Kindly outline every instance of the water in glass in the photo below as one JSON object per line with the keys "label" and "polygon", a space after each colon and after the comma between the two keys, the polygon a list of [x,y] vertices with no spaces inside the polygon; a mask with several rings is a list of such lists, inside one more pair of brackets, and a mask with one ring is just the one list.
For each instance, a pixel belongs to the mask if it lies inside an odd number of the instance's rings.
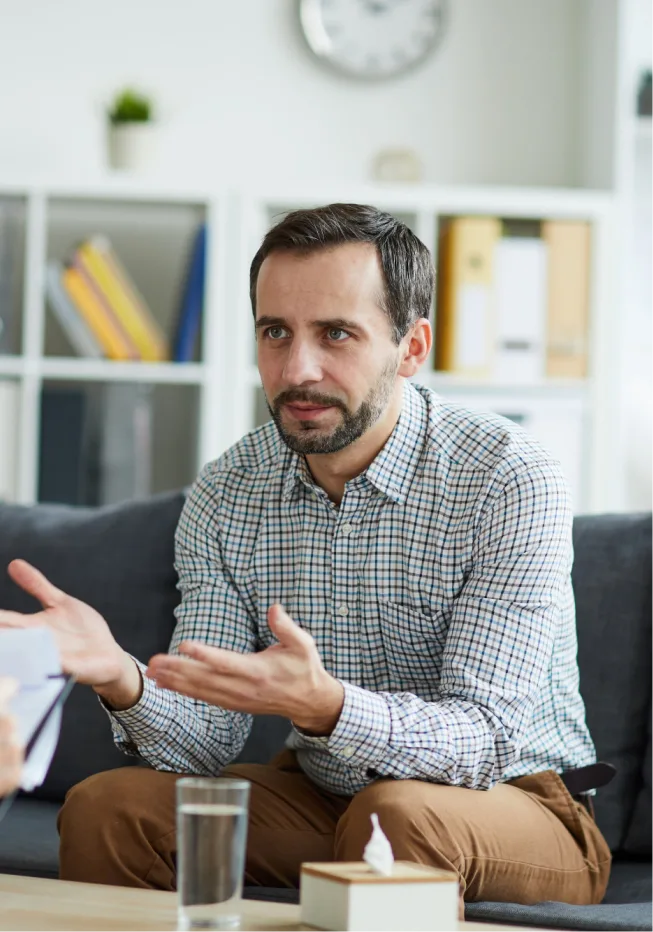
{"label": "water in glass", "polygon": [[247,807],[225,803],[196,802],[182,802],[178,809],[178,864],[179,928],[185,930],[204,930],[238,928],[247,830]]}

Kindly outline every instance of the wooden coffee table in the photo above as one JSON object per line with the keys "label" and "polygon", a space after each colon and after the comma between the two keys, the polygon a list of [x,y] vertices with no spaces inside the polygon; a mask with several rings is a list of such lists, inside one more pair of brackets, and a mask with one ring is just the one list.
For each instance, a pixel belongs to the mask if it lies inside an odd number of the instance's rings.
{"label": "wooden coffee table", "polygon": [[[172,893],[7,875],[0,874],[0,930],[72,930],[164,930],[176,930],[176,895]],[[242,930],[269,930],[273,932],[308,929],[300,923],[300,906],[256,901],[243,901]],[[497,930],[505,927],[493,924],[461,922],[459,930]],[[511,932],[518,932],[520,927],[510,926]]]}

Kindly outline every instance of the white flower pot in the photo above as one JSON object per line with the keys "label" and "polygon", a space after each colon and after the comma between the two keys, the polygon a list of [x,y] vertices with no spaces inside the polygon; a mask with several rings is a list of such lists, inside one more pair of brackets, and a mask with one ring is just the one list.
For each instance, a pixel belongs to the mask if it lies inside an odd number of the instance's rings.
{"label": "white flower pot", "polygon": [[117,170],[142,171],[150,167],[155,160],[157,137],[157,128],[154,123],[139,122],[119,124],[108,124],[108,154],[110,167]]}

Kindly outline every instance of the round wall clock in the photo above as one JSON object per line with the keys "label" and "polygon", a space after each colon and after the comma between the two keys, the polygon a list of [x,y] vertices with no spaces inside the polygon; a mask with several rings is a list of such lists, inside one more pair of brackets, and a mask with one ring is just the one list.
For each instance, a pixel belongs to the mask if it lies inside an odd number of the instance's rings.
{"label": "round wall clock", "polygon": [[446,0],[299,0],[299,16],[302,32],[311,51],[326,63],[349,76],[367,79],[386,79],[403,73],[425,60],[434,50],[441,40],[445,24]]}

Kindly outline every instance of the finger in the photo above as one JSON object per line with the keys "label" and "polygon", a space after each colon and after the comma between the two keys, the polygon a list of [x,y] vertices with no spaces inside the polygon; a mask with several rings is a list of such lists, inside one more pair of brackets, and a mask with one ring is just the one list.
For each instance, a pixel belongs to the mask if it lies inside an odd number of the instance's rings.
{"label": "finger", "polygon": [[314,644],[312,637],[293,621],[281,604],[275,603],[268,611],[268,623],[273,633],[282,645],[288,648],[305,651]]}
{"label": "finger", "polygon": [[233,708],[234,697],[248,692],[248,687],[246,683],[232,679],[224,680],[198,662],[174,657],[175,662],[150,673],[149,667],[146,675],[154,679],[159,688],[168,689],[225,708]]}
{"label": "finger", "polygon": [[17,731],[15,719],[11,716],[3,713],[0,716],[0,744],[18,743],[17,736]]}
{"label": "finger", "polygon": [[9,575],[16,584],[40,601],[44,608],[52,607],[65,598],[65,594],[51,583],[43,574],[30,564],[23,560],[13,560],[8,567]]}
{"label": "finger", "polygon": [[44,624],[41,612],[36,615],[28,615],[16,612],[5,610],[0,610],[0,628],[19,628],[42,627]]}
{"label": "finger", "polygon": [[214,647],[195,641],[184,641],[179,646],[179,653],[194,660],[198,660],[217,673],[227,676],[246,676],[251,668],[252,656],[229,650]]}
{"label": "finger", "polygon": [[6,709],[7,705],[16,693],[19,685],[18,680],[12,677],[4,677],[0,677],[0,712],[2,712]]}

